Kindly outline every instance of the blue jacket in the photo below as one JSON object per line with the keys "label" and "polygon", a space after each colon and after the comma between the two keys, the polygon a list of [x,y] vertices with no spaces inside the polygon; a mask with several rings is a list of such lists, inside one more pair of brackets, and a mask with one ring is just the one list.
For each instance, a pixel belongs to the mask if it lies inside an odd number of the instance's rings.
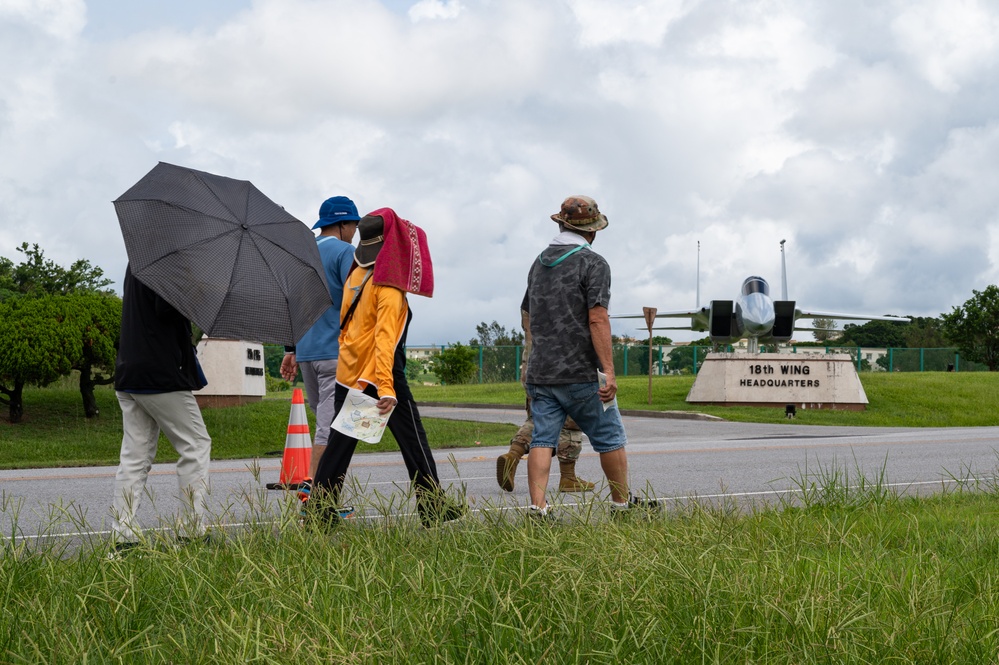
{"label": "blue jacket", "polygon": [[334,237],[328,236],[317,236],[318,248],[325,271],[328,287],[333,304],[299,341],[295,347],[296,361],[308,361],[337,359],[339,354],[338,340],[340,332],[340,313],[343,296],[343,285],[353,261],[353,246]]}

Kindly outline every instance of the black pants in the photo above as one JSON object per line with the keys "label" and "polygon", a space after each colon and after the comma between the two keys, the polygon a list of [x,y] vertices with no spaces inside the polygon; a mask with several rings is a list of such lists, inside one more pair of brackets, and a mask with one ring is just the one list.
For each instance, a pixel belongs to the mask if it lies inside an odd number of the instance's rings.
{"label": "black pants", "polygon": [[[422,510],[421,494],[428,492],[437,493],[440,489],[438,473],[421,419],[404,374],[394,372],[394,381],[398,403],[389,419],[387,426],[395,438],[402,454],[410,478],[417,493],[418,507]],[[346,473],[358,441],[335,430],[331,430],[327,447],[319,462],[313,483],[314,491],[329,492],[333,504],[338,504]],[[348,388],[337,383],[335,390],[335,410],[338,415],[346,399]],[[377,399],[377,390],[370,384],[364,392]]]}

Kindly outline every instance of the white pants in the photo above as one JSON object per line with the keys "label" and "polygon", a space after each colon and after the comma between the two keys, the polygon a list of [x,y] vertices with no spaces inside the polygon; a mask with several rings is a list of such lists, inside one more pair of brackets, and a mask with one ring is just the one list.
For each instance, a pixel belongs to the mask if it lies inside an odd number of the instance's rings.
{"label": "white pants", "polygon": [[[316,417],[316,433],[313,445],[325,447],[328,443],[330,432],[330,426],[336,414],[334,399],[338,359],[306,361],[299,363],[306,392],[306,398]],[[318,460],[313,460],[314,467]]]}
{"label": "white pants", "polygon": [[123,416],[123,437],[112,505],[113,533],[117,542],[138,540],[138,526],[135,522],[135,517],[157,449],[159,434],[162,430],[180,457],[176,466],[180,496],[184,509],[177,531],[180,536],[195,537],[204,534],[205,494],[207,490],[211,445],[211,441],[195,398],[189,390],[155,394],[143,394],[116,392]]}

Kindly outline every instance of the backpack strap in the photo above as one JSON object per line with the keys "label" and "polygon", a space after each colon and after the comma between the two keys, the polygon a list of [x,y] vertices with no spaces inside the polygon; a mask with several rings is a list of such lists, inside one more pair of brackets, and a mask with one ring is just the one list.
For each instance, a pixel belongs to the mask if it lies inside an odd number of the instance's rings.
{"label": "backpack strap", "polygon": [[581,250],[590,248],[589,243],[583,243],[585,244],[578,245],[564,254],[556,260],[549,264],[544,262],[540,253],[538,259],[543,266],[551,268],[558,265],[570,256]]}
{"label": "backpack strap", "polygon": [[349,321],[350,321],[359,303],[360,297],[364,287],[372,275],[374,270],[370,270],[362,281],[361,285],[357,288],[350,306],[340,323],[340,329],[342,332]]}

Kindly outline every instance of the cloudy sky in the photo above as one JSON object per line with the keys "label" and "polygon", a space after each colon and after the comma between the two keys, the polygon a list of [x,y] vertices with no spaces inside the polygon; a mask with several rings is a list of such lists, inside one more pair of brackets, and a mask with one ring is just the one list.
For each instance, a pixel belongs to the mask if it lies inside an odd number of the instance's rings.
{"label": "cloudy sky", "polygon": [[[179,0],[168,3],[115,0],[0,0],[0,254],[18,261],[20,242],[38,243],[59,264],[85,257],[117,281],[127,260],[111,202],[160,160],[247,180],[310,226],[324,198],[345,193],[365,212],[387,205],[428,231],[437,289],[433,300],[412,296],[411,345],[468,341],[481,320],[514,327],[530,262],[558,230],[549,217],[568,194],[590,194],[611,220],[594,245],[613,266],[612,315],[689,308],[696,302],[697,241],[701,243],[701,300],[734,298],[745,275],[762,274],[779,296],[781,239],[786,239],[790,297],[807,308],[876,314],[940,315],[999,277],[999,4],[969,0],[706,1],[680,0]],[[614,332],[643,335],[634,322],[614,321]]]}

